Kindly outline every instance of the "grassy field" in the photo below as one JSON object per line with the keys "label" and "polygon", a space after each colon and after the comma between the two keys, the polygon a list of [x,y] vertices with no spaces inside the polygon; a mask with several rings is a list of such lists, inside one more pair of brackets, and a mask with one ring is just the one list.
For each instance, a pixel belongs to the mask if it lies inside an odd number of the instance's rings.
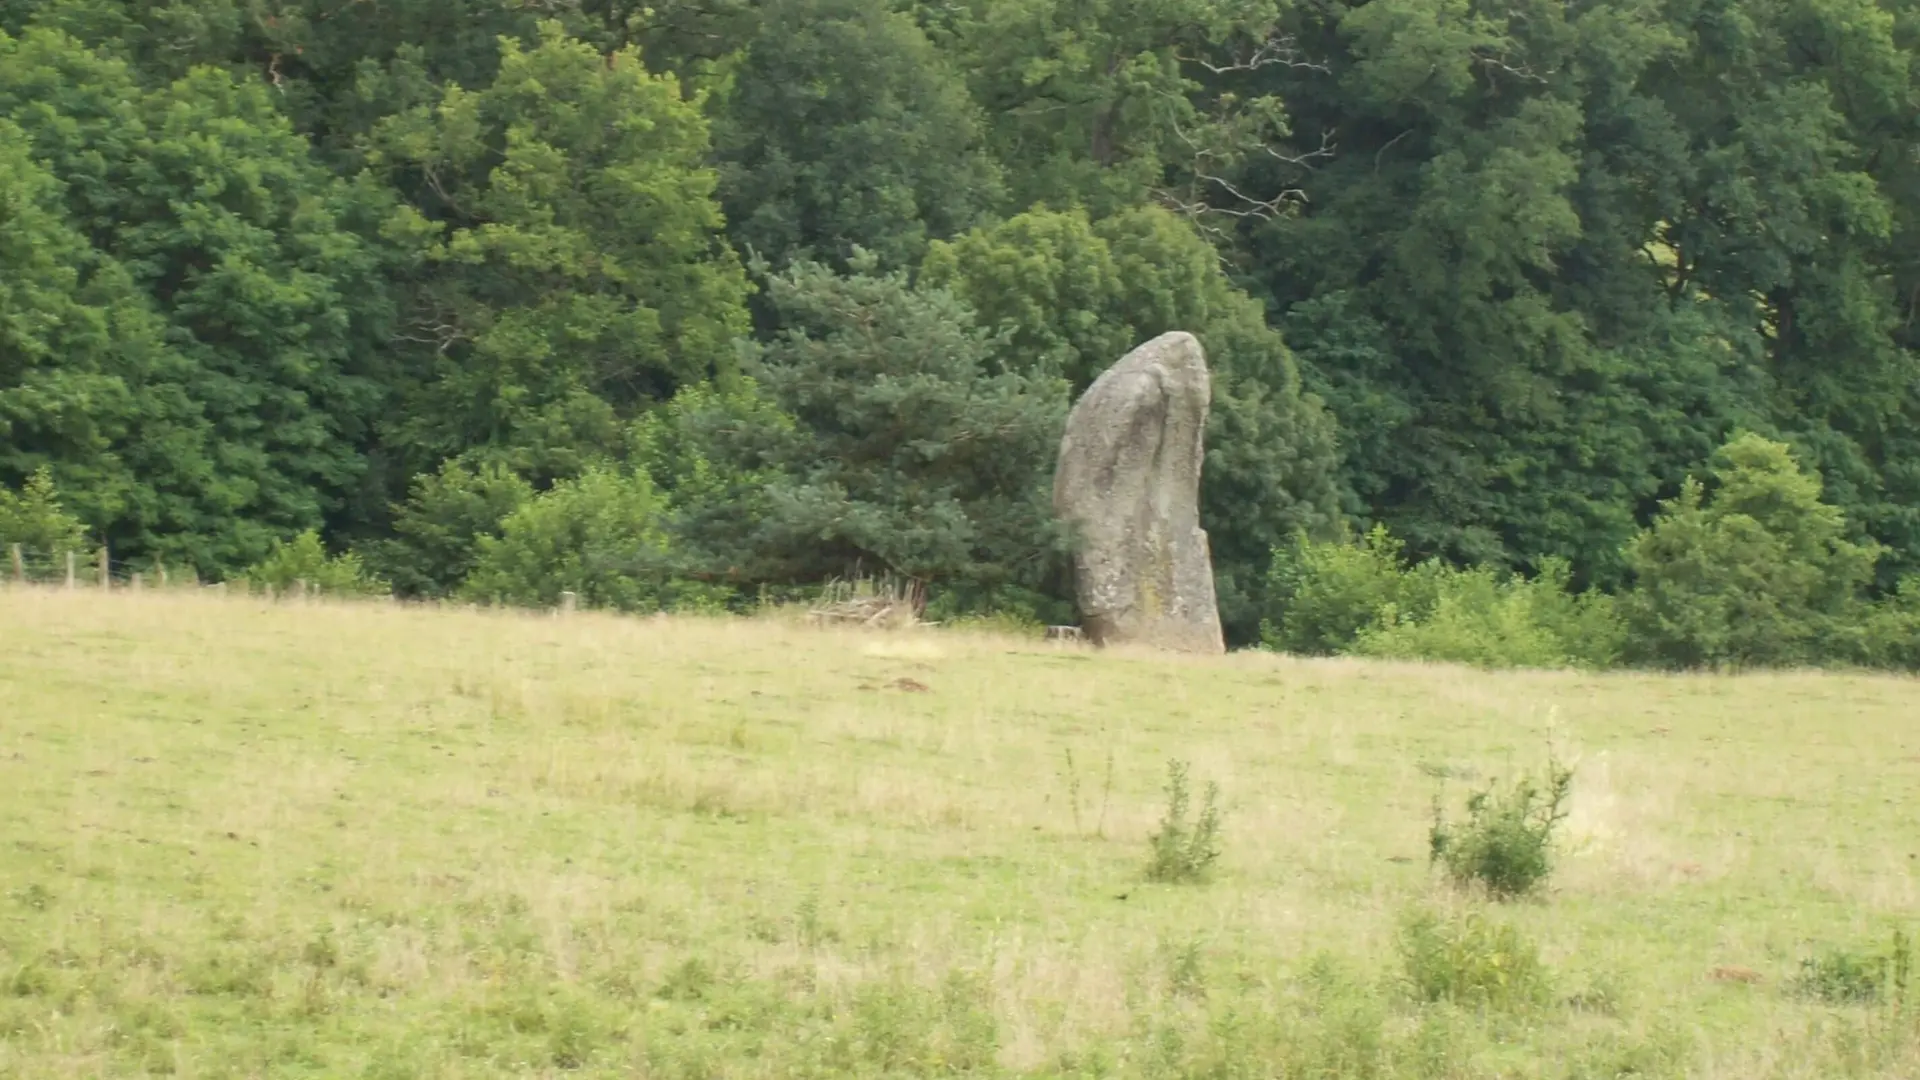
{"label": "grassy field", "polygon": [[[1110,654],[961,632],[831,633],[780,620],[634,620],[215,599],[211,596],[0,591],[0,1076],[785,1077],[946,1075],[1309,1077],[1920,1077],[1920,1025],[1897,1005],[1824,1003],[1794,991],[1801,960],[1827,947],[1884,951],[1895,927],[1920,928],[1920,681],[1806,674],[1671,678],[1475,671],[1243,655],[1204,660]],[[1499,906],[1457,894],[1428,870],[1427,831],[1436,793],[1457,808],[1472,778],[1540,766],[1549,742],[1577,769],[1559,869],[1543,897]],[[1453,926],[1480,915],[1539,948],[1542,995],[1506,1003],[1425,1001],[1410,988],[1400,942],[1405,919],[1422,910]],[[1224,854],[1210,882],[1150,886],[1141,874],[1171,757],[1224,793]]]}

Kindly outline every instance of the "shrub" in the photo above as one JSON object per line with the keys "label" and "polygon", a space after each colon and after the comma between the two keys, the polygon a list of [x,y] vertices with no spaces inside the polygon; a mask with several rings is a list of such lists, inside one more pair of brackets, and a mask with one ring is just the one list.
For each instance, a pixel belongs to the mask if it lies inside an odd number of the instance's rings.
{"label": "shrub", "polygon": [[1483,911],[1473,910],[1447,918],[1428,911],[1415,912],[1403,920],[1399,940],[1401,959],[1411,991],[1418,1000],[1501,1009],[1544,1003],[1550,990],[1547,974],[1534,945],[1524,939],[1513,925],[1491,919]]}
{"label": "shrub", "polygon": [[557,606],[564,592],[574,592],[582,605],[632,611],[722,608],[732,590],[681,579],[664,528],[664,502],[645,473],[593,468],[575,480],[562,481],[513,512],[502,522],[500,535],[480,537],[476,567],[460,591],[471,599],[527,606]]}
{"label": "shrub", "polygon": [[1920,576],[1907,576],[1900,581],[1895,591],[1874,603],[1866,615],[1862,638],[1862,659],[1871,666],[1913,671],[1920,670]]}
{"label": "shrub", "polygon": [[1821,480],[1800,470],[1786,446],[1746,433],[1724,444],[1711,461],[1712,492],[1692,477],[1627,551],[1636,584],[1622,602],[1633,660],[1673,668],[1799,664],[1863,658],[1866,610],[1861,594],[1872,579],[1878,548],[1848,541],[1843,512],[1820,501]]}
{"label": "shrub", "polygon": [[1461,662],[1487,667],[1607,667],[1618,659],[1624,634],[1611,598],[1598,593],[1573,594],[1570,567],[1564,560],[1548,558],[1530,580],[1486,567],[1459,569],[1433,559],[1409,568],[1402,563],[1400,543],[1378,527],[1357,542],[1313,543],[1302,538],[1275,553],[1268,589],[1280,609],[1278,620],[1268,619],[1262,638],[1269,647],[1307,654],[1347,653],[1388,658]]}
{"label": "shrub", "polygon": [[17,492],[0,486],[0,545],[18,544],[27,550],[51,556],[70,551],[83,555],[90,550],[84,525],[61,505],[49,470],[43,466],[30,475]]}
{"label": "shrub", "polygon": [[1907,1001],[1913,966],[1912,942],[1902,929],[1895,929],[1890,946],[1885,952],[1830,948],[1804,959],[1799,972],[1791,984],[1794,991],[1804,997],[1832,1004],[1903,1004]]}
{"label": "shrub", "polygon": [[497,536],[505,519],[535,496],[532,487],[517,474],[495,463],[471,469],[456,460],[444,463],[437,473],[420,475],[413,479],[407,501],[394,507],[393,537],[368,545],[363,552],[370,569],[391,581],[400,595],[439,597],[453,594],[478,563],[481,537]]}
{"label": "shrub", "polygon": [[358,556],[352,552],[330,557],[316,531],[308,530],[288,541],[275,541],[266,558],[250,567],[243,575],[253,587],[285,592],[296,587],[301,582],[330,595],[381,595],[389,592],[387,583],[366,570]]}
{"label": "shrub", "polygon": [[1280,616],[1263,622],[1262,640],[1268,647],[1302,655],[1332,655],[1346,651],[1363,631],[1380,623],[1384,610],[1406,611],[1418,606],[1409,593],[1411,584],[1401,558],[1402,544],[1379,525],[1355,542],[1312,542],[1301,533],[1290,546],[1275,549],[1268,579],[1269,595]]}
{"label": "shrub", "polygon": [[1457,662],[1487,667],[1609,667],[1617,660],[1622,636],[1611,597],[1596,593],[1573,595],[1569,590],[1570,571],[1564,560],[1548,560],[1536,578],[1504,577],[1487,568],[1459,570],[1436,563],[1425,564],[1411,573],[1430,579],[1423,591],[1433,599],[1429,611],[1404,619],[1396,608],[1385,609],[1379,622],[1360,631],[1350,649],[1354,654],[1390,658]]}
{"label": "shrub", "polygon": [[1466,804],[1467,820],[1458,826],[1448,825],[1437,797],[1430,837],[1432,862],[1443,865],[1457,885],[1482,885],[1496,899],[1509,899],[1530,894],[1552,874],[1552,834],[1566,816],[1572,773],[1549,757],[1545,787],[1524,775],[1504,790],[1495,782],[1469,796]]}
{"label": "shrub", "polygon": [[1220,855],[1219,842],[1221,815],[1218,805],[1218,785],[1209,782],[1204,791],[1201,810],[1192,823],[1188,821],[1191,798],[1188,779],[1188,764],[1173,759],[1168,763],[1169,776],[1166,788],[1167,806],[1160,828],[1150,838],[1150,858],[1146,874],[1149,881],[1174,883],[1202,880]]}

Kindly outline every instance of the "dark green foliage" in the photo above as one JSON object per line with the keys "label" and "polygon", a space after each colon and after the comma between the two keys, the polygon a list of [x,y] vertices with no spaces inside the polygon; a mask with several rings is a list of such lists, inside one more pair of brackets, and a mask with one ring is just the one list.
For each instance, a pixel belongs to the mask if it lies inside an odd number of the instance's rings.
{"label": "dark green foliage", "polygon": [[1549,757],[1544,783],[1524,774],[1503,788],[1497,782],[1471,794],[1466,801],[1467,820],[1457,824],[1448,824],[1438,797],[1434,805],[1434,820],[1430,832],[1431,862],[1444,867],[1456,885],[1483,887],[1493,898],[1505,900],[1526,896],[1541,888],[1552,873],[1554,832],[1566,817],[1573,772]]}
{"label": "dark green foliage", "polygon": [[758,28],[732,78],[716,140],[723,167],[722,200],[737,244],[782,266],[799,258],[841,264],[858,247],[874,253],[887,270],[916,265],[928,241],[964,231],[999,201],[999,168],[980,147],[978,112],[947,60],[909,19],[883,0],[772,0],[761,7]]}
{"label": "dark green foliage", "polygon": [[470,469],[454,459],[443,465],[438,472],[415,477],[407,501],[394,508],[390,537],[367,544],[363,553],[369,568],[391,582],[397,595],[412,597],[444,597],[452,594],[476,566],[481,538],[499,535],[503,521],[535,496],[532,487],[518,475],[494,463]]}
{"label": "dark green foliage", "polygon": [[816,264],[802,264],[768,281],[769,299],[782,327],[774,342],[751,351],[744,366],[792,427],[769,433],[771,444],[747,459],[733,458],[736,477],[761,467],[771,470],[763,492],[722,507],[749,545],[763,580],[817,580],[853,572],[891,573],[941,586],[957,583],[976,588],[1036,584],[1049,573],[1059,540],[1048,506],[1052,463],[1065,407],[1064,387],[1056,379],[993,368],[994,337],[975,326],[971,311],[944,290],[911,287],[902,274],[875,276],[870,261],[856,260],[857,273],[841,277]]}
{"label": "dark green foliage", "polygon": [[[1215,373],[1202,498],[1226,637],[1288,648],[1501,665],[1919,665],[1920,499],[1920,68],[1908,0],[1493,6],[1479,0],[1286,5],[1267,0],[555,0],[0,0],[0,487],[48,470],[65,511],[119,556],[233,575],[305,531],[359,552],[406,596],[456,593],[501,521],[535,492],[598,469],[646,473],[675,579],[779,592],[850,572],[926,575],[941,618],[988,611],[1052,621],[1071,603],[1044,494],[1063,403],[1134,345],[1170,328],[1198,334]],[[1391,572],[1372,554],[1289,545],[1332,540],[1346,523],[1399,538]],[[744,257],[793,273],[750,301]],[[1728,469],[1753,478],[1751,496],[1726,496]],[[1794,448],[1784,461],[1737,432]]]}
{"label": "dark green foliage", "polygon": [[1907,1002],[1913,973],[1913,947],[1911,938],[1900,928],[1893,931],[1889,947],[1885,950],[1863,951],[1840,948],[1830,948],[1802,960],[1800,969],[1791,984],[1794,991],[1804,997],[1831,1004],[1882,1004],[1903,1005]]}
{"label": "dark green foliage", "polygon": [[1205,786],[1198,815],[1192,815],[1188,763],[1177,760],[1169,760],[1166,793],[1167,805],[1158,830],[1149,837],[1150,856],[1146,871],[1148,881],[1171,883],[1196,882],[1204,879],[1220,855],[1221,812],[1218,806],[1219,787],[1211,781]]}
{"label": "dark green foliage", "polygon": [[351,229],[379,196],[328,175],[280,114],[267,88],[205,67],[147,91],[128,67],[52,32],[31,31],[18,40],[0,37],[0,114],[19,126],[42,169],[64,185],[64,213],[73,231],[55,231],[45,253],[73,285],[54,285],[81,306],[62,331],[78,348],[43,340],[25,353],[44,357],[29,376],[67,399],[85,386],[87,405],[58,421],[44,411],[10,441],[9,456],[26,452],[75,474],[65,483],[77,511],[124,551],[174,552],[205,570],[236,568],[264,554],[272,539],[318,525],[358,484],[368,426],[385,393],[374,351],[388,310],[375,254]]}

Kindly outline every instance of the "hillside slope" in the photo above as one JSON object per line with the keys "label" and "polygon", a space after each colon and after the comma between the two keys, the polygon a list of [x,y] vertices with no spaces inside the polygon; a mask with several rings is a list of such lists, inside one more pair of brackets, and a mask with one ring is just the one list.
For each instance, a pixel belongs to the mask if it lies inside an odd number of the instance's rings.
{"label": "hillside slope", "polygon": [[[841,634],[775,621],[636,620],[27,590],[0,595],[0,1076],[921,1076],[959,1072],[1107,1076],[1911,1076],[1920,1073],[1920,1027],[1888,1006],[1810,1003],[1790,990],[1801,960],[1823,948],[1884,949],[1894,926],[1920,924],[1920,681],[1823,675],[1651,678],[1312,662],[1248,653],[1210,661],[1113,654],[953,633]],[[1425,857],[1433,797],[1458,807],[1474,777],[1539,766],[1549,741],[1577,770],[1561,868],[1543,899],[1484,909],[1540,948],[1548,991],[1538,1003],[1506,1009],[1421,1002],[1406,988],[1396,934],[1411,910],[1481,911],[1434,880]],[[1225,853],[1209,883],[1147,886],[1141,872],[1171,757],[1223,791]]]}

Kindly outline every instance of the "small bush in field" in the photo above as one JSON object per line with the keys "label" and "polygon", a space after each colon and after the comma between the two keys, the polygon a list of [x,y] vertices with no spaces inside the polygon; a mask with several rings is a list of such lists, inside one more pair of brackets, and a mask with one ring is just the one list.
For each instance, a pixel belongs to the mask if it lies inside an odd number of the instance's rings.
{"label": "small bush in field", "polygon": [[1791,984],[1801,996],[1832,1004],[1903,1004],[1907,1001],[1913,966],[1912,942],[1903,930],[1895,929],[1890,947],[1884,951],[1867,951],[1842,948],[1831,948],[1803,960],[1800,971]]}
{"label": "small bush in field", "polygon": [[1186,762],[1169,761],[1169,777],[1166,789],[1167,808],[1159,830],[1150,837],[1150,858],[1147,870],[1148,881],[1173,883],[1202,880],[1219,855],[1220,811],[1217,804],[1218,785],[1210,782],[1205,789],[1199,814],[1189,823],[1191,796]]}
{"label": "small bush in field", "polygon": [[366,571],[358,556],[352,553],[329,556],[316,531],[309,530],[288,541],[274,543],[267,557],[247,570],[246,577],[254,588],[267,588],[283,594],[303,582],[327,595],[380,595],[390,591],[387,583]]}
{"label": "small bush in field", "polygon": [[1398,943],[1406,976],[1414,996],[1422,1001],[1507,1009],[1544,1002],[1549,990],[1547,974],[1534,945],[1523,938],[1514,926],[1491,919],[1482,911],[1471,911],[1450,918],[1422,910],[1404,919]]}
{"label": "small bush in field", "polygon": [[1449,824],[1437,797],[1430,837],[1431,861],[1444,866],[1456,884],[1483,886],[1495,899],[1510,899],[1529,894],[1541,886],[1551,874],[1553,833],[1566,817],[1572,773],[1550,757],[1544,785],[1525,775],[1503,789],[1497,782],[1468,796],[1465,822]]}

